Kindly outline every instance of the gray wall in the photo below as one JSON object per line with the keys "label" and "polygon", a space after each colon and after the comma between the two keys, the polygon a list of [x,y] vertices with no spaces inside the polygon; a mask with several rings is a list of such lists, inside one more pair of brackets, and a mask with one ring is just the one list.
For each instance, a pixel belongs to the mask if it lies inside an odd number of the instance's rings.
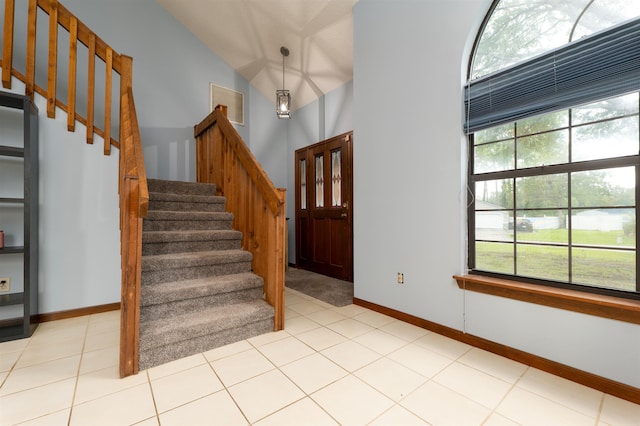
{"label": "gray wall", "polygon": [[[404,1],[360,0],[354,8],[354,169],[355,297],[385,306],[634,386],[640,386],[640,326],[457,289],[452,276],[466,271],[466,144],[462,129],[462,89],[471,47],[479,26],[490,4],[490,0]],[[405,285],[396,284],[397,271],[405,274]]]}

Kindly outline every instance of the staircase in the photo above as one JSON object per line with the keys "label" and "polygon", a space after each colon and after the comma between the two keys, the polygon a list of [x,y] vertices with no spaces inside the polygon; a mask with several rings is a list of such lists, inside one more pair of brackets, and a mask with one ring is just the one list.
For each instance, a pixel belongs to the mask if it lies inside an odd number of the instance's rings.
{"label": "staircase", "polygon": [[149,211],[143,222],[143,228],[139,358],[139,370],[145,369],[183,357],[272,331],[274,327],[274,308],[263,299],[263,279],[251,272],[252,254],[241,249],[242,234],[232,229],[233,214],[225,212],[225,198],[214,195],[217,188],[212,184],[166,181],[149,179]]}

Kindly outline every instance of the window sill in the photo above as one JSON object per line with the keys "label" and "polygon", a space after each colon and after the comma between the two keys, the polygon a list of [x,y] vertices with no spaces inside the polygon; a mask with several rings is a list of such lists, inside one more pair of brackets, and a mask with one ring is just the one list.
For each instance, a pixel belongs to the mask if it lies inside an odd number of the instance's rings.
{"label": "window sill", "polygon": [[453,275],[461,289],[508,298],[601,317],[637,324],[640,324],[640,301],[582,292],[578,291],[551,287],[477,275]]}

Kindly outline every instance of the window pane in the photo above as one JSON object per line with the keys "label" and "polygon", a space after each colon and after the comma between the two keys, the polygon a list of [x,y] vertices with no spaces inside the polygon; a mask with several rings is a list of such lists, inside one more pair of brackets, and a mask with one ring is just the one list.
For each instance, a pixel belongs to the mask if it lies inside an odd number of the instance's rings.
{"label": "window pane", "polygon": [[513,223],[513,213],[508,211],[494,210],[490,210],[486,211],[476,211],[475,218],[475,230],[476,240],[513,242],[513,234],[512,225],[509,229],[509,225]]}
{"label": "window pane", "polygon": [[517,168],[524,168],[555,164],[566,163],[569,161],[568,148],[568,130],[557,131],[518,138],[517,143]]}
{"label": "window pane", "polygon": [[[560,210],[540,210],[525,212],[517,211],[517,215],[515,227],[515,234],[518,242],[542,242],[552,244],[568,244],[568,231],[566,225],[568,210],[558,209]],[[509,225],[513,230],[513,222]]]}
{"label": "window pane", "polygon": [[577,244],[612,247],[622,247],[635,248],[635,209],[591,209],[589,210],[573,210],[571,221],[572,233],[572,243]]}
{"label": "window pane", "polygon": [[475,157],[475,163],[474,165],[475,173],[482,173],[515,169],[514,161],[515,157],[513,140],[507,140],[505,141],[476,146],[474,155]]}
{"label": "window pane", "polygon": [[635,167],[620,168],[580,172],[571,173],[571,194],[573,207],[600,207],[635,206]]}
{"label": "window pane", "polygon": [[530,58],[583,37],[608,28],[640,15],[640,3],[634,0],[576,0],[550,1],[512,0],[501,0],[489,20],[481,36],[473,63],[472,78],[477,78]]}
{"label": "window pane", "polygon": [[501,179],[499,180],[495,180],[476,182],[475,187],[475,206],[476,210],[512,209],[513,205],[513,179]]}
{"label": "window pane", "polygon": [[474,145],[482,144],[488,142],[500,141],[501,140],[510,139],[514,137],[514,123],[509,123],[507,124],[479,131],[474,134]]}
{"label": "window pane", "polygon": [[568,126],[568,111],[562,110],[563,111],[553,112],[524,119],[517,122],[517,136],[523,136],[561,128]]}
{"label": "window pane", "polygon": [[492,272],[510,274],[514,274],[513,248],[513,244],[503,243],[478,242],[475,247],[476,261],[475,269]]}
{"label": "window pane", "polygon": [[636,284],[635,263],[635,252],[612,250],[574,248],[572,254],[572,282],[576,283],[616,289],[628,291],[635,291]]}
{"label": "window pane", "polygon": [[555,174],[520,178],[516,179],[516,207],[519,209],[543,208],[548,209],[564,208],[568,207],[567,199],[568,197],[568,186],[567,182],[568,178],[568,174]]}
{"label": "window pane", "polygon": [[583,37],[608,28],[621,23],[624,21],[640,15],[640,2],[625,0],[596,0],[586,9],[584,14],[577,23],[572,40],[577,40]]}
{"label": "window pane", "polygon": [[594,124],[577,127],[572,130],[572,161],[581,161],[615,157],[620,156],[637,155],[639,151],[638,146],[638,116],[617,119]]}
{"label": "window pane", "polygon": [[504,68],[570,42],[570,35],[573,25],[576,21],[589,0],[565,0],[561,2],[556,2],[515,0],[502,0],[498,4],[481,36],[474,59],[472,74],[472,79]]}
{"label": "window pane", "polygon": [[638,93],[631,94],[602,101],[582,106],[576,107],[572,109],[572,125],[577,125],[612,118],[638,113]]}
{"label": "window pane", "polygon": [[568,247],[561,247],[530,245],[516,244],[517,255],[516,266],[518,276],[519,275],[536,278],[563,281],[568,281]]}

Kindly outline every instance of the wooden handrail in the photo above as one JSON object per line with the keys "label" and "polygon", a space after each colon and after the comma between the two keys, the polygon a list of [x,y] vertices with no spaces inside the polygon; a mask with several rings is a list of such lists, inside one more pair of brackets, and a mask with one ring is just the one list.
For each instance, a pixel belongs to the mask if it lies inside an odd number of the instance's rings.
{"label": "wooden handrail", "polygon": [[[53,119],[57,107],[67,112],[67,129],[74,132],[77,122],[86,126],[86,143],[92,143],[96,134],[104,139],[104,154],[109,156],[112,146],[119,148],[119,178],[122,279],[121,316],[120,375],[125,376],[138,373],[138,353],[142,236],[142,219],[146,216],[149,198],[141,143],[132,89],[132,58],[120,55],[56,0],[29,0],[27,20],[24,24],[27,30],[25,75],[13,68],[15,13],[15,0],[5,0],[5,8],[2,51],[0,61],[2,86],[10,90],[13,76],[25,83],[25,95],[33,98],[36,92],[47,99],[47,116]],[[38,8],[49,16],[47,78],[47,89],[36,84],[36,49]],[[67,105],[58,99],[56,83],[58,79],[58,31],[60,26],[69,33],[69,48]],[[82,117],[76,110],[77,89],[76,80],[78,49],[79,43],[88,48],[87,118]],[[105,62],[104,131],[95,126],[95,91],[96,57]],[[120,113],[119,142],[111,137],[112,97],[113,72],[120,75]]]}
{"label": "wooden handrail", "polygon": [[196,176],[198,182],[215,183],[218,194],[227,197],[227,210],[234,214],[234,227],[243,233],[243,248],[253,253],[252,270],[264,279],[264,292],[266,301],[275,308],[274,331],[282,330],[284,326],[284,285],[285,255],[285,190],[276,188],[226,116],[226,106],[217,106],[214,111],[193,128],[196,141]]}

